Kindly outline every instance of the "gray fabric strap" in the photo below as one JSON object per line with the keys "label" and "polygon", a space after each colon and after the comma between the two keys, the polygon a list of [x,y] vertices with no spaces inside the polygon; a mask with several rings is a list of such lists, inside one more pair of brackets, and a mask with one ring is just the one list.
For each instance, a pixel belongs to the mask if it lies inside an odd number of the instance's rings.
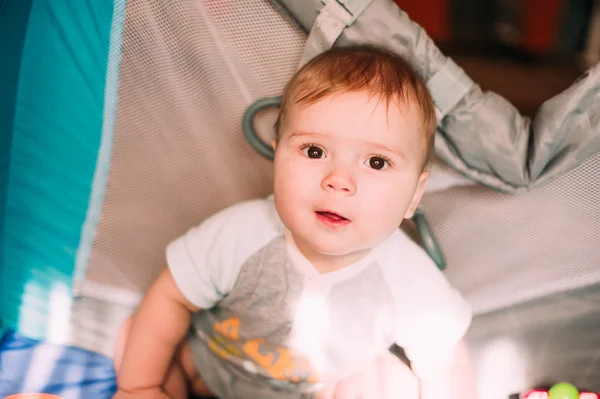
{"label": "gray fabric strap", "polygon": [[302,66],[316,55],[332,47],[335,42],[352,19],[352,14],[339,3],[335,0],[330,0],[321,10],[313,25],[309,34],[304,52],[301,61],[300,66]]}
{"label": "gray fabric strap", "polygon": [[433,98],[436,108],[436,114],[438,122],[442,120],[458,103],[471,89],[474,83],[459,66],[457,66],[449,57],[443,67],[428,80],[427,85]]}
{"label": "gray fabric strap", "polygon": [[325,0],[325,5],[320,11],[311,28],[300,64],[302,66],[312,58],[318,54],[332,47],[345,28],[353,23],[356,19],[373,0]]}

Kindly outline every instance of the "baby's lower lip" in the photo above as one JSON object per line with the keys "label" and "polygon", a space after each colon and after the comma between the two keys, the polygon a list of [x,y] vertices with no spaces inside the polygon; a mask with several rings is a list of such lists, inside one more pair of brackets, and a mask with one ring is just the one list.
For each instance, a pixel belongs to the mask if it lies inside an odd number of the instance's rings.
{"label": "baby's lower lip", "polygon": [[318,211],[315,213],[318,219],[323,223],[328,226],[335,227],[340,227],[348,225],[351,221],[335,213]]}

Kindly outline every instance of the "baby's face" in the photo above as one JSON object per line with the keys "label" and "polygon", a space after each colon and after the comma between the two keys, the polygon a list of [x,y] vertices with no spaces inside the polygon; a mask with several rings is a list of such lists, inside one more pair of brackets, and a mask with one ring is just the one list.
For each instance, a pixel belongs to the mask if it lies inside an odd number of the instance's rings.
{"label": "baby's face", "polygon": [[386,239],[397,229],[403,218],[411,217],[421,197],[428,174],[421,171],[423,157],[418,118],[407,108],[400,108],[396,103],[372,98],[366,92],[351,92],[328,96],[311,105],[292,107],[280,134],[279,142],[276,147],[274,185],[275,205],[282,221],[291,232],[299,246],[327,255],[346,255],[371,248]]}

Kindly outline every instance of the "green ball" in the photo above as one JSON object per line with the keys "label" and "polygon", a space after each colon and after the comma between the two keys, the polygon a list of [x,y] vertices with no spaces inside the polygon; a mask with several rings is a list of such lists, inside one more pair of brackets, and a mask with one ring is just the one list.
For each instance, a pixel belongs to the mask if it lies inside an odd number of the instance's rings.
{"label": "green ball", "polygon": [[577,388],[573,385],[569,383],[565,382],[561,382],[554,385],[550,388],[548,399],[579,399],[579,392]]}

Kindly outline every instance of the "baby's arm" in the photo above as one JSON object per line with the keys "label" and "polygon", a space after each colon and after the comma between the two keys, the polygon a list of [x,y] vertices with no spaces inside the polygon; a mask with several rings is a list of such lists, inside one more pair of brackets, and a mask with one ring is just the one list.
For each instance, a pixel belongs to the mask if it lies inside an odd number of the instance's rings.
{"label": "baby's arm", "polygon": [[186,299],[176,285],[168,268],[164,269],[147,292],[134,318],[124,351],[122,362],[118,371],[117,380],[119,390],[132,393],[158,391],[163,383],[177,347],[187,333],[190,323],[192,313],[201,310]]}
{"label": "baby's arm", "polygon": [[[398,265],[414,265],[410,267],[397,266],[386,269],[388,279],[391,283],[397,312],[396,344],[404,349],[416,376],[420,382],[422,399],[475,398],[473,379],[466,347],[462,341],[470,325],[472,318],[471,306],[451,284],[422,249],[398,233],[394,252],[389,257]],[[465,390],[460,395],[457,390]]]}

